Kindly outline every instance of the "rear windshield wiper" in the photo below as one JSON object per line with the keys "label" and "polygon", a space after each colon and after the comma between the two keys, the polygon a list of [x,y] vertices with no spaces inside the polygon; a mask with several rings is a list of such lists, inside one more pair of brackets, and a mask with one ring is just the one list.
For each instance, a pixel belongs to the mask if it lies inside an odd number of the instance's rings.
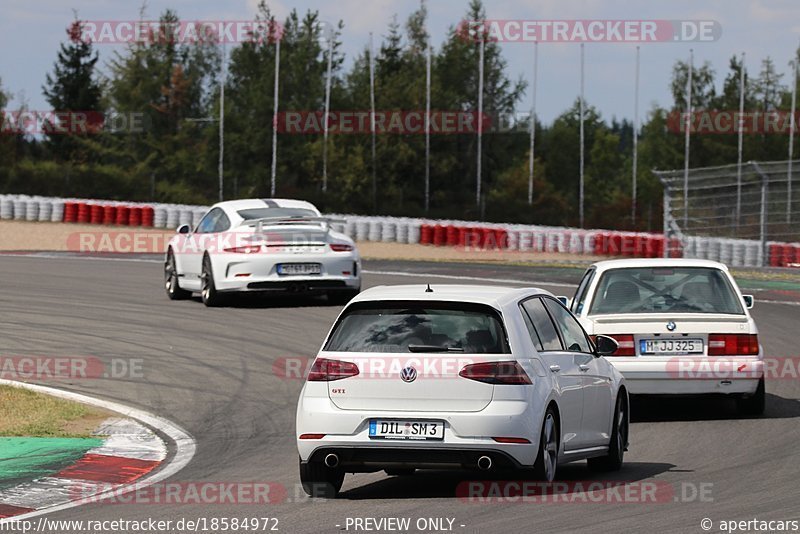
{"label": "rear windshield wiper", "polygon": [[416,344],[408,345],[408,350],[415,353],[438,352],[464,352],[464,349],[460,347],[453,347],[434,345]]}

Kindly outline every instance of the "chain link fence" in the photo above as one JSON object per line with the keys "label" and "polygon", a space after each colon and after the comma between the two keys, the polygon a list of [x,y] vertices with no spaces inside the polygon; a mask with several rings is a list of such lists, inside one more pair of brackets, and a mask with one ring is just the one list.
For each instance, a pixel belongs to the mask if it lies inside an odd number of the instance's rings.
{"label": "chain link fence", "polygon": [[[800,189],[797,177],[800,161],[751,162],[741,164],[690,169],[687,176],[683,170],[653,171],[664,187],[664,230],[667,237],[678,238],[671,243],[680,243],[684,256],[726,260],[708,251],[730,245],[731,250],[741,250],[742,257],[729,258],[731,263],[745,265],[764,265],[769,263],[770,243],[800,242]],[[750,255],[745,262],[744,254]]]}

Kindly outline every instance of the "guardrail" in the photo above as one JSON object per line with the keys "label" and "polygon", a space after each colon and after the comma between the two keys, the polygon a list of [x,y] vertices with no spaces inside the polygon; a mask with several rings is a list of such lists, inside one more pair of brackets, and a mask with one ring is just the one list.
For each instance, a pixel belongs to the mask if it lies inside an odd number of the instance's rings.
{"label": "guardrail", "polygon": [[[800,243],[768,242],[766,258],[758,240],[715,238],[688,236],[684,240],[670,239],[668,244],[663,234],[583,229],[545,226],[486,223],[471,221],[364,216],[347,214],[327,214],[344,222],[333,222],[332,228],[358,241],[387,242],[461,248],[467,250],[490,250],[559,253],[596,256],[656,258],[667,254],[671,257],[701,258],[719,261],[735,267],[768,265],[774,267],[800,267]],[[208,210],[208,206],[173,204],[125,202],[105,200],[14,195],[0,195],[0,219],[93,224],[172,229],[184,224],[196,225]]]}

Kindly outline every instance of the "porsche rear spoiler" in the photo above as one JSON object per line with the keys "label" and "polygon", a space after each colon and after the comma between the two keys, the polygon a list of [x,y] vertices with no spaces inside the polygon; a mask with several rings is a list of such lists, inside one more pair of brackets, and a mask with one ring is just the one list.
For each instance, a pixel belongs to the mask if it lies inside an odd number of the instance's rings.
{"label": "porsche rear spoiler", "polygon": [[345,223],[345,219],[338,219],[321,216],[299,216],[297,217],[269,217],[245,220],[240,226],[255,226],[255,233],[263,233],[263,226],[268,226],[287,225],[309,223],[321,223],[325,225],[326,232],[330,231],[330,225],[333,223]]}

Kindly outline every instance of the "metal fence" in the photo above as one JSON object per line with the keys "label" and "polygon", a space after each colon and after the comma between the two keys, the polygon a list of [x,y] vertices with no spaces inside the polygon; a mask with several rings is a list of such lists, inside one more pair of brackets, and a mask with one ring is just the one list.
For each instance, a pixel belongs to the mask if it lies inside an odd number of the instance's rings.
{"label": "metal fence", "polygon": [[678,238],[682,248],[689,249],[686,255],[700,257],[695,248],[699,238],[701,247],[709,246],[705,237],[715,242],[721,240],[740,240],[744,243],[759,243],[758,263],[765,264],[769,261],[768,245],[772,242],[800,242],[800,203],[796,168],[800,168],[800,161],[750,162],[741,164],[690,169],[687,176],[683,170],[653,171],[664,187],[664,230],[667,237]]}

